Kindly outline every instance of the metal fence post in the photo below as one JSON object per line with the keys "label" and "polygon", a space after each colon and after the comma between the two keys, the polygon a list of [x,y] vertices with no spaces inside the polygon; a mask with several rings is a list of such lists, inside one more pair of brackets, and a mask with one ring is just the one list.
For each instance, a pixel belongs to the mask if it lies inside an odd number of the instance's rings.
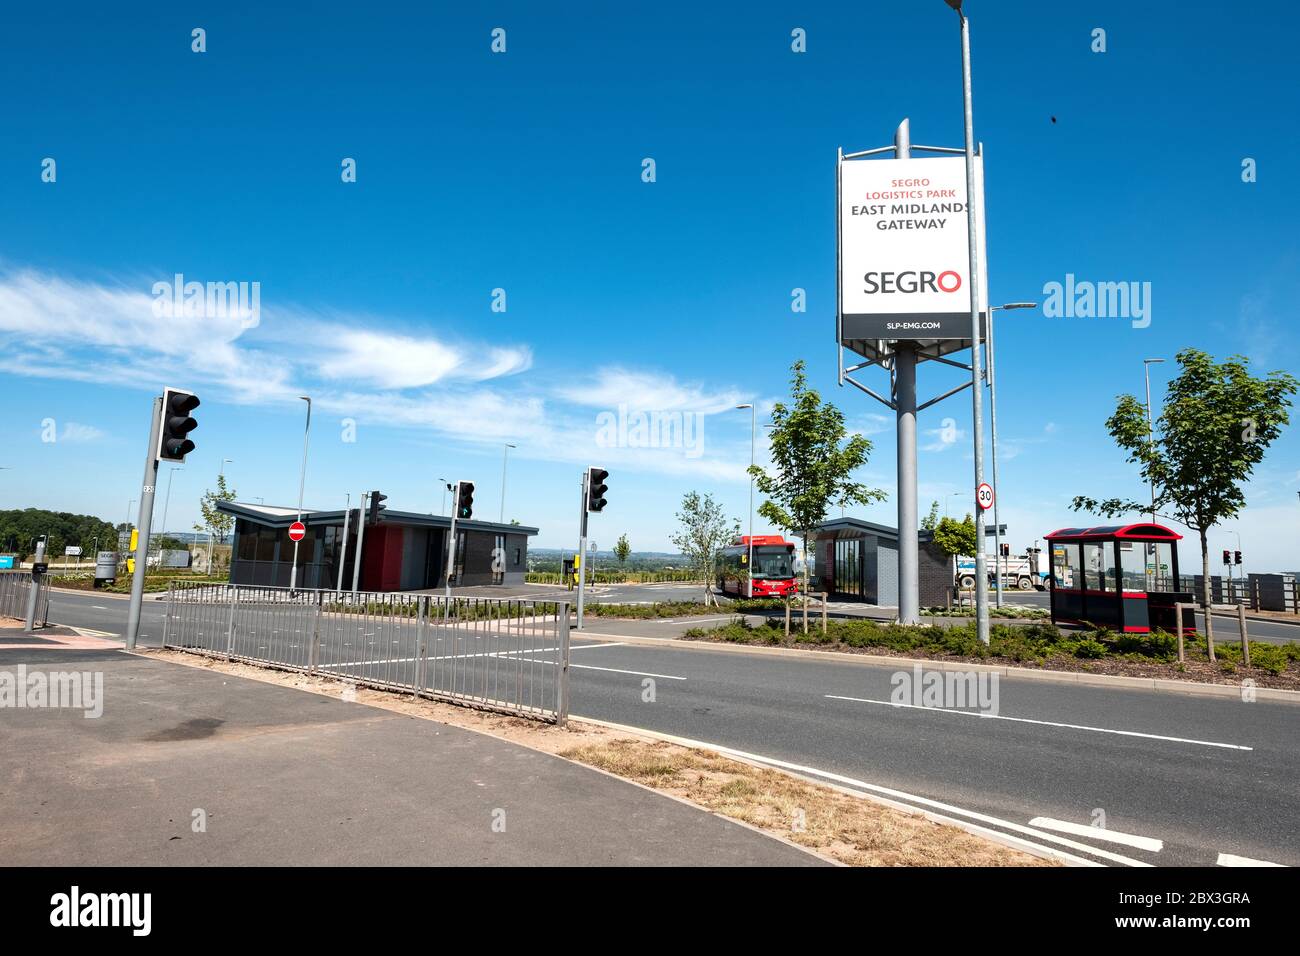
{"label": "metal fence post", "polygon": [[413,697],[418,697],[426,679],[427,669],[427,629],[429,596],[425,595],[418,598],[417,647],[417,657],[415,677],[413,688]]}
{"label": "metal fence post", "polygon": [[175,580],[169,582],[168,590],[167,605],[164,617],[164,629],[162,639],[162,646],[165,648],[168,644],[170,619],[172,614],[175,595]]}
{"label": "metal fence post", "polygon": [[316,608],[313,621],[311,640],[308,658],[308,676],[314,676],[318,660],[320,625],[323,603],[323,591],[317,591]]}
{"label": "metal fence post", "polygon": [[556,637],[561,651],[561,658],[559,664],[559,677],[557,689],[557,727],[566,728],[569,708],[570,631],[568,627],[568,604],[563,603],[564,613],[560,614],[558,605],[555,620]]}
{"label": "metal fence post", "polygon": [[230,603],[228,625],[227,637],[226,658],[227,662],[231,661],[233,654],[233,648],[235,625],[236,585],[230,585]]}

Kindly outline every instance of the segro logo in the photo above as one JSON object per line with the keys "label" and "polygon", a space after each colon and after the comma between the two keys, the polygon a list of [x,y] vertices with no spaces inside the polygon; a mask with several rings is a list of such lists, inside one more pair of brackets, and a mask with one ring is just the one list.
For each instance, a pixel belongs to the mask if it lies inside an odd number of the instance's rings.
{"label": "segro logo", "polygon": [[869,294],[880,293],[901,293],[906,294],[932,292],[954,293],[962,287],[962,276],[954,271],[948,270],[939,273],[928,271],[878,272],[867,272],[864,276],[864,291]]}

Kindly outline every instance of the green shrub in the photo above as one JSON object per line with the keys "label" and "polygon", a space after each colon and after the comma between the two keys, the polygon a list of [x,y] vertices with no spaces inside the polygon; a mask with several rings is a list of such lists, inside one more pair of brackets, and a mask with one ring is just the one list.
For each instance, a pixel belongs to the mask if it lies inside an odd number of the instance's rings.
{"label": "green shrub", "polygon": [[1076,642],[1074,649],[1074,655],[1079,658],[1088,659],[1100,659],[1106,655],[1107,649],[1105,645],[1099,641],[1090,637]]}

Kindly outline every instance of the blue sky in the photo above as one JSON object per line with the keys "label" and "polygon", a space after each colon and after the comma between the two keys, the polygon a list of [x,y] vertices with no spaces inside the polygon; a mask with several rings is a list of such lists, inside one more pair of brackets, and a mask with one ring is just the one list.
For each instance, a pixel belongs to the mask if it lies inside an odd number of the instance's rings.
{"label": "blue sky", "polygon": [[[480,517],[500,509],[502,443],[513,442],[505,514],[541,528],[537,546],[570,546],[576,537],[576,480],[586,463],[610,468],[610,506],[592,525],[602,548],[626,531],[635,549],[665,549],[682,493],[709,490],[744,519],[750,421],[737,402],[769,404],[786,393],[790,362],[806,359],[812,383],[877,444],[863,480],[894,491],[893,420],[867,397],[834,384],[835,150],[883,146],[906,115],[917,144],[961,145],[957,19],[941,0],[862,4],[662,3],[620,10],[608,4],[296,6],[167,3],[120,13],[97,5],[13,8],[0,31],[4,147],[0,151],[0,466],[0,506],[86,511],[120,522],[139,489],[150,395],[171,383],[201,395],[196,451],[174,479],[169,526],[188,529],[223,459],[241,498],[291,505],[296,500],[304,393],[316,399],[306,505],[329,508],[376,486],[401,510],[438,510],[441,477],[476,480]],[[1157,403],[1179,347],[1248,354],[1260,371],[1300,367],[1292,325],[1299,282],[1295,44],[1300,18],[1292,4],[1098,3],[1069,5],[971,0],[976,129],[985,144],[991,301],[1042,299],[1045,282],[1079,279],[1152,283],[1152,324],[1010,313],[999,327],[1001,502],[1014,548],[1079,519],[1066,507],[1073,494],[1143,494],[1102,428],[1119,392],[1141,392],[1143,357],[1169,358],[1152,376]],[[1254,569],[1299,566],[1300,442],[1293,426],[1258,470],[1244,520],[1215,534],[1211,548],[1243,546]],[[971,499],[970,402],[966,394],[922,413],[921,497],[963,512]],[[198,282],[260,282],[259,322],[155,317],[151,288],[178,273]],[[597,423],[623,406],[702,420],[702,443],[682,448],[607,447]],[[923,365],[919,389],[935,395],[958,383],[961,372]],[[857,513],[893,524],[893,501]],[[1258,161],[1258,182],[1241,182],[1243,158]],[[206,29],[207,53],[191,52],[192,28]],[[807,312],[791,312],[793,288],[807,289]],[[807,31],[807,53],[791,52],[792,29]],[[343,158],[356,159],[357,182],[340,181]],[[490,52],[495,27],[506,29],[506,53]],[[1090,51],[1096,27],[1106,29],[1106,53]],[[44,158],[56,160],[56,182],[41,181]],[[644,158],[656,161],[656,182],[641,181]],[[492,311],[493,289],[505,289],[506,312]]]}

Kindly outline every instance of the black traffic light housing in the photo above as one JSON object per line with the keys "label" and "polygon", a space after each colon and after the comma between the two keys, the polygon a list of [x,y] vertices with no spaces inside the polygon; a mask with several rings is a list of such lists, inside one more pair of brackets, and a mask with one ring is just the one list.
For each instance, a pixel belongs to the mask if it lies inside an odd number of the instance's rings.
{"label": "black traffic light housing", "polygon": [[377,490],[371,492],[369,496],[368,511],[368,524],[373,525],[378,523],[381,517],[380,513],[387,507],[382,503],[388,498]]}
{"label": "black traffic light housing", "polygon": [[1231,556],[1230,551],[1225,549],[1222,553],[1223,564],[1227,565],[1231,564]]}
{"label": "black traffic light housing", "polygon": [[609,475],[607,470],[592,466],[588,470],[586,511],[594,513],[598,513],[604,510],[607,503],[605,496],[608,486],[605,482]]}
{"label": "black traffic light housing", "polygon": [[1242,552],[1238,550],[1234,552],[1234,562],[1237,566],[1242,564]]}
{"label": "black traffic light housing", "polygon": [[456,504],[455,515],[458,520],[467,520],[472,518],[473,510],[473,495],[475,487],[473,482],[465,481],[458,481],[456,485]]}
{"label": "black traffic light housing", "polygon": [[187,454],[194,450],[196,444],[186,436],[199,424],[189,413],[201,404],[196,395],[179,389],[165,388],[163,398],[159,444],[156,457],[160,461],[183,462]]}
{"label": "black traffic light housing", "polygon": [[1006,558],[1010,557],[1010,548],[1008,543],[1002,543],[1000,546],[1001,557]]}

